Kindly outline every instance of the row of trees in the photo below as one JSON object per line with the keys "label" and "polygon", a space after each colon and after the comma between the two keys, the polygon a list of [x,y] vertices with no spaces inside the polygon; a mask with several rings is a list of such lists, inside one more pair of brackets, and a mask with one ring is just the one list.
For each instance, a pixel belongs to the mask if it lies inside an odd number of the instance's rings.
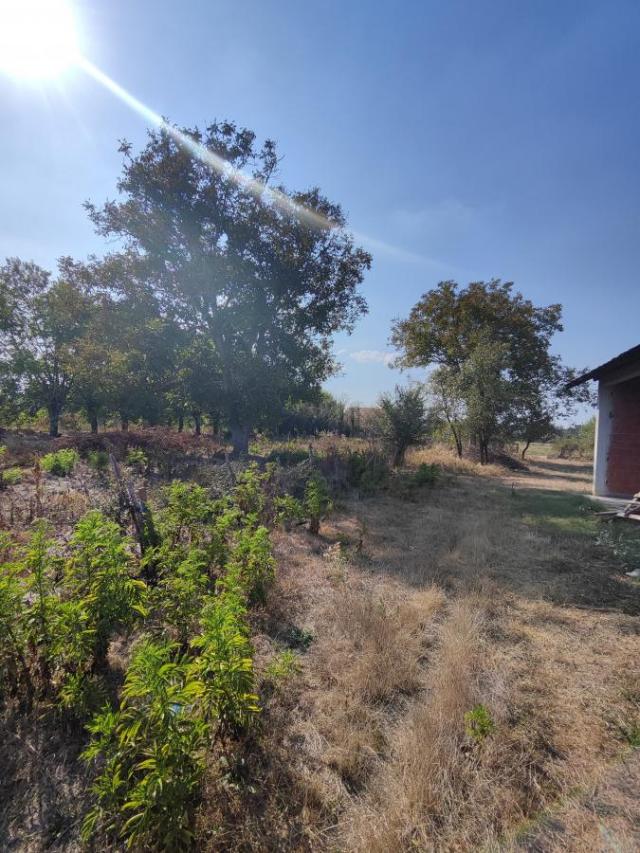
{"label": "row of trees", "polygon": [[[340,207],[329,202],[318,190],[288,194],[292,205],[273,204],[270,192],[277,171],[278,159],[273,141],[257,147],[254,133],[228,122],[211,124],[205,131],[184,129],[189,138],[226,160],[232,169],[250,172],[264,193],[247,193],[228,171],[214,169],[161,130],[150,132],[147,146],[134,157],[130,144],[120,145],[124,160],[118,200],[85,207],[99,234],[118,242],[119,250],[83,264],[63,257],[55,278],[34,264],[10,258],[0,269],[0,416],[8,421],[20,411],[47,408],[52,436],[58,433],[60,415],[70,407],[83,410],[94,432],[105,413],[117,413],[125,429],[129,421],[140,417],[153,424],[169,414],[179,423],[190,413],[198,431],[204,414],[230,430],[235,450],[247,450],[250,430],[279,418],[285,400],[311,400],[335,369],[330,342],[335,331],[350,330],[367,305],[357,289],[372,258],[353,242]],[[313,217],[299,214],[301,210],[314,211]]]}
{"label": "row of trees", "polygon": [[562,330],[560,304],[538,307],[514,290],[511,282],[473,282],[463,289],[453,281],[442,282],[423,296],[405,319],[394,323],[391,341],[400,352],[395,365],[401,368],[430,368],[426,389],[432,402],[431,414],[447,425],[458,454],[462,457],[465,440],[477,445],[481,462],[487,462],[491,443],[519,440],[523,444],[523,458],[531,442],[548,440],[555,435],[557,422],[573,413],[578,404],[591,402],[590,393],[582,386],[569,394],[565,385],[577,374],[550,351],[553,335]]}

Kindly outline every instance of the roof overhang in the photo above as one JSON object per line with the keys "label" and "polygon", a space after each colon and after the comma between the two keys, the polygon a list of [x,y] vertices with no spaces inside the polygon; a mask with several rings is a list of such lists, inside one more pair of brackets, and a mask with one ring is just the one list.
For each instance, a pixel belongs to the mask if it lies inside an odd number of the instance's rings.
{"label": "roof overhang", "polygon": [[598,380],[612,376],[621,370],[635,363],[640,362],[640,344],[624,352],[607,362],[594,369],[574,379],[565,386],[566,389],[570,389],[591,380]]}

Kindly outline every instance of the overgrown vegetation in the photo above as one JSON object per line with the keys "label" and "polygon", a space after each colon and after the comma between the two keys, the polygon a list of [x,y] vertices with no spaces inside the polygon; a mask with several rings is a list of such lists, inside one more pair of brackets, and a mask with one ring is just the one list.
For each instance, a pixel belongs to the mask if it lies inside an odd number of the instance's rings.
{"label": "overgrown vegetation", "polygon": [[[259,711],[249,626],[249,607],[264,604],[276,571],[267,524],[293,500],[272,489],[273,467],[263,471],[252,465],[240,473],[231,495],[213,499],[202,486],[177,481],[166,487],[157,516],[160,545],[141,556],[135,540],[97,510],[82,516],[66,546],[53,538],[53,530],[42,521],[35,524],[25,544],[3,536],[0,575],[0,663],[7,700],[25,709],[55,707],[69,725],[86,726],[90,739],[82,755],[94,772],[93,804],[83,820],[83,838],[125,842],[128,846],[169,850],[186,849],[193,842],[194,822],[208,755],[217,744],[229,752]],[[134,642],[121,685],[109,655],[112,641]],[[76,457],[58,450],[47,467],[52,474],[61,464],[63,472]],[[294,661],[284,657],[271,675],[280,679],[295,670]],[[142,579],[150,559],[157,569],[157,584],[152,587]],[[327,509],[320,496],[317,506]]]}
{"label": "overgrown vegetation", "polygon": [[78,454],[74,449],[68,448],[45,454],[42,458],[40,463],[44,471],[58,477],[65,477],[72,473],[79,458]]}

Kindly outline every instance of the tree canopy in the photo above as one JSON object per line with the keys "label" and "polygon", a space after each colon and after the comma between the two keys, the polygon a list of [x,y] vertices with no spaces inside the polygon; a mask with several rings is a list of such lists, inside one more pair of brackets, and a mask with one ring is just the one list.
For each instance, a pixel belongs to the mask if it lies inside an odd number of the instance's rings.
{"label": "tree canopy", "polygon": [[[331,335],[340,330],[350,331],[357,318],[366,311],[366,302],[357,289],[371,260],[369,253],[355,246],[340,207],[329,202],[317,189],[289,195],[294,204],[289,208],[271,203],[267,188],[260,197],[248,192],[225,171],[215,170],[177,143],[167,131],[151,131],[147,146],[136,156],[128,144],[121,145],[125,165],[118,186],[122,198],[99,207],[89,203],[87,209],[100,234],[122,239],[127,251],[118,259],[106,258],[107,271],[120,267],[120,274],[103,276],[103,286],[125,296],[141,286],[157,299],[163,315],[180,328],[205,337],[213,345],[219,369],[219,384],[212,391],[211,404],[220,409],[230,427],[236,449],[246,449],[249,429],[272,418],[287,398],[306,399],[336,368],[330,345]],[[253,132],[226,122],[212,124],[203,131],[187,128],[182,133],[226,161],[232,168],[248,172],[265,187],[272,185],[279,162],[273,141],[258,147]],[[299,214],[299,205],[318,213],[312,222]],[[272,187],[279,192],[286,192],[283,186]]]}
{"label": "tree canopy", "polygon": [[435,367],[428,382],[438,410],[451,429],[457,450],[461,456],[463,427],[478,444],[482,461],[487,461],[489,443],[497,438],[521,439],[526,443],[543,437],[548,433],[555,418],[569,411],[575,399],[563,390],[572,373],[550,349],[553,336],[562,329],[560,304],[538,307],[514,289],[513,283],[493,279],[487,282],[473,282],[463,289],[454,281],[443,281],[422,296],[407,318],[393,323],[391,341],[400,352],[395,365],[402,367]]}

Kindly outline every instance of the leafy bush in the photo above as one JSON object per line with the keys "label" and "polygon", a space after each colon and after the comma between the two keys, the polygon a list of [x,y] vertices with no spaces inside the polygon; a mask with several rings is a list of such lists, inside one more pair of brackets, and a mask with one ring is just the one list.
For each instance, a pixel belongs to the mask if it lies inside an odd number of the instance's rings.
{"label": "leafy bush", "polygon": [[552,447],[552,454],[562,459],[580,458],[591,459],[593,456],[595,437],[595,418],[591,418],[590,420],[576,428],[572,428],[571,433],[563,436],[554,441]]}
{"label": "leafy bush", "polygon": [[3,470],[0,474],[0,476],[6,486],[16,485],[22,481],[23,471],[18,467],[12,467]]}
{"label": "leafy bush", "polygon": [[208,560],[206,552],[195,548],[190,550],[185,559],[178,563],[174,571],[168,572],[154,592],[154,597],[163,615],[164,622],[173,628],[178,641],[184,648],[197,628],[198,622],[205,597],[211,591],[211,580],[208,573]]}
{"label": "leafy bush", "polygon": [[54,476],[65,477],[72,473],[79,458],[78,452],[71,448],[66,448],[55,452],[44,455],[41,460],[41,465],[44,470]]}
{"label": "leafy bush", "polygon": [[127,672],[119,711],[106,709],[97,715],[88,727],[92,740],[83,754],[85,761],[98,763],[102,768],[92,788],[97,801],[83,822],[83,838],[88,841],[98,831],[126,842],[129,847],[172,851],[188,848],[192,842],[192,816],[205,766],[205,748],[208,742],[208,726],[200,711],[199,701],[203,692],[203,684],[194,677],[192,667],[184,658],[176,657],[176,648],[171,644],[145,639],[137,645]]}
{"label": "leafy bush", "polygon": [[487,708],[482,704],[478,704],[471,710],[465,713],[464,717],[466,734],[474,740],[479,743],[483,741],[495,731],[495,724]]}
{"label": "leafy bush", "polygon": [[350,486],[358,488],[365,493],[372,493],[383,485],[389,473],[389,468],[386,460],[383,455],[370,451],[351,451],[347,457],[347,481]]}
{"label": "leafy bush", "polygon": [[129,628],[138,616],[145,615],[145,605],[146,585],[141,581],[133,578],[130,573],[131,559],[126,540],[115,523],[106,519],[99,511],[92,511],[78,522],[70,543],[71,554],[65,565],[64,578],[66,588],[76,601],[84,602],[90,627],[95,632],[93,654],[96,661],[100,662],[105,658],[110,637],[115,631]]}
{"label": "leafy bush", "polygon": [[247,526],[239,531],[227,566],[226,575],[221,584],[226,588],[239,590],[246,596],[248,603],[264,602],[268,588],[273,580],[275,572],[275,560],[272,555],[271,544],[268,531],[263,525],[255,528]]}
{"label": "leafy bush", "polygon": [[224,733],[230,732],[235,733],[245,728],[259,709],[254,686],[253,651],[245,618],[246,610],[243,597],[237,589],[229,589],[220,595],[209,598],[203,607],[201,619],[201,633],[192,640],[192,647],[199,653],[193,666],[202,684],[201,695],[206,719],[219,723]]}
{"label": "leafy bush", "polygon": [[286,530],[292,522],[302,521],[304,518],[304,507],[302,503],[289,494],[276,498],[274,502],[274,506],[276,514],[276,522],[283,525]]}
{"label": "leafy bush", "polygon": [[308,460],[309,458],[309,451],[292,445],[292,446],[279,447],[271,451],[267,457],[267,461],[277,463],[284,467],[292,467]]}
{"label": "leafy bush", "polygon": [[419,487],[435,485],[441,477],[441,471],[438,465],[434,463],[421,463],[414,474],[412,480],[414,486]]}
{"label": "leafy bush", "polygon": [[109,454],[103,450],[95,449],[89,451],[87,455],[87,464],[93,469],[100,472],[107,469],[109,462]]}
{"label": "leafy bush", "polygon": [[238,475],[237,481],[233,491],[232,498],[235,505],[244,516],[252,518],[256,523],[266,520],[264,514],[268,507],[267,487],[272,480],[275,470],[275,464],[268,464],[264,471],[260,471],[256,463],[252,463]]}
{"label": "leafy bush", "polygon": [[142,472],[148,467],[148,458],[144,451],[140,448],[131,448],[127,451],[126,460],[126,464],[138,471]]}
{"label": "leafy bush", "polygon": [[332,508],[332,502],[330,497],[326,480],[321,475],[316,473],[307,482],[305,489],[304,505],[305,511],[309,520],[309,531],[315,535],[319,535],[320,525],[321,521]]}
{"label": "leafy bush", "polygon": [[393,461],[394,467],[402,465],[408,448],[421,442],[425,437],[428,431],[428,417],[425,405],[423,391],[419,388],[404,388],[397,386],[393,397],[389,394],[382,395],[379,402],[381,414],[380,425],[382,436],[393,452]]}

